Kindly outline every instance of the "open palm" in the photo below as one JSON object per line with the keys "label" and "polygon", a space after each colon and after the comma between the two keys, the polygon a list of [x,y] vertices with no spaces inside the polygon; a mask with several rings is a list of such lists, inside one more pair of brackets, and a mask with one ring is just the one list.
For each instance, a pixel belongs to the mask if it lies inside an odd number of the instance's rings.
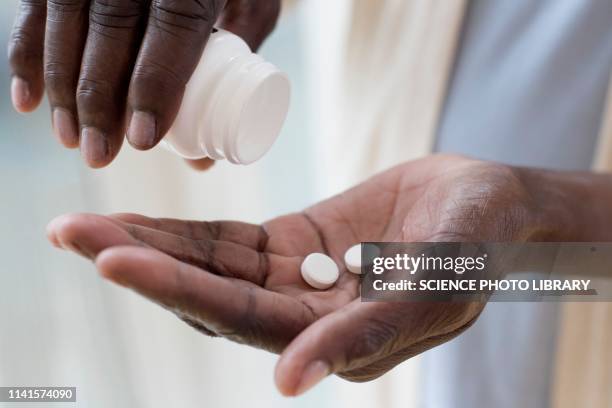
{"label": "open palm", "polygon": [[[208,222],[155,219],[133,214],[120,214],[108,217],[86,214],[60,216],[49,225],[49,239],[57,246],[73,250],[94,260],[103,276],[136,291],[169,309],[197,330],[283,354],[277,369],[276,382],[286,395],[300,393],[331,372],[353,380],[367,380],[379,376],[403,360],[455,336],[471,324],[483,308],[483,304],[413,303],[362,303],[359,299],[359,277],[345,270],[342,258],[348,248],[362,241],[400,241],[515,240],[529,238],[522,235],[529,216],[520,182],[507,167],[453,156],[434,156],[396,167],[373,178],[348,191],[298,213],[282,216],[260,225],[229,221]],[[305,256],[314,252],[327,253],[340,267],[340,277],[332,288],[322,291],[309,287],[300,277],[300,265]],[[511,225],[499,225],[500,220],[511,220]]]}

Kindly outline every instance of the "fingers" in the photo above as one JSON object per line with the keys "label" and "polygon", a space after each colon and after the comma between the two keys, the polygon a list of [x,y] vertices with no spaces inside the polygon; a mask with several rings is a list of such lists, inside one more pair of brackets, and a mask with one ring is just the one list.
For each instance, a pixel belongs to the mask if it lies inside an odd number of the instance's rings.
{"label": "fingers", "polygon": [[[223,321],[231,324],[230,318],[239,314],[246,307],[243,289],[230,281],[208,274],[152,249],[139,250],[138,248],[117,246],[103,252],[96,260],[96,265],[103,276],[121,285],[135,290],[147,297],[171,309],[192,315],[197,315],[198,320],[217,321]],[[228,297],[233,302],[227,302]]]}
{"label": "fingers", "polygon": [[[81,152],[88,165],[95,168],[106,166],[119,152],[126,123],[126,97],[129,87],[128,140],[139,149],[150,149],[164,136],[176,116],[185,86],[198,62],[213,25],[224,5],[224,0],[178,2],[171,0],[102,1],[74,0],[48,0],[40,0],[22,0],[9,46],[10,61],[13,74],[11,93],[14,106],[20,112],[31,111],[40,103],[46,83],[51,108],[54,133],[64,146],[71,148],[81,145]],[[275,1],[233,1],[224,13],[223,25],[241,36],[255,49],[275,25],[281,2]],[[132,77],[132,70],[145,24],[146,33]],[[195,169],[205,169],[211,166],[210,161],[190,163]],[[148,23],[140,17],[148,15]]]}
{"label": "fingers", "polygon": [[[59,217],[48,225],[48,236],[53,245],[72,250],[95,261],[102,275],[119,284],[133,289],[172,310],[190,325],[209,334],[209,330],[233,340],[279,353],[295,335],[316,318],[310,310],[300,302],[290,297],[265,290],[244,279],[223,278],[209,273],[150,248],[123,229],[116,220],[89,214],[79,214]],[[232,251],[231,257],[239,261],[237,253]]]}
{"label": "fingers", "polygon": [[[286,292],[289,286],[296,290],[296,281],[302,283],[301,289],[311,289],[300,277],[300,267],[303,257],[284,256],[267,251],[268,235],[261,226],[246,223],[231,221],[200,222],[169,219],[154,219],[132,214],[118,214],[113,217],[136,239],[147,245],[166,253],[182,261],[199,267],[209,272],[223,276],[237,278],[270,288],[283,287]],[[273,279],[269,279],[271,275],[275,275]]]}
{"label": "fingers", "polygon": [[93,260],[101,251],[112,246],[124,245],[140,246],[145,245],[136,239],[125,230],[107,218],[91,214],[72,214],[58,217],[51,221],[47,227],[47,235],[49,240],[54,246],[65,249],[71,250],[85,257]]}
{"label": "fingers", "polygon": [[234,221],[188,221],[175,219],[161,218],[152,218],[136,214],[121,213],[113,215],[110,217],[124,222],[162,231],[194,240],[216,240],[227,241],[261,251],[265,250],[268,239],[268,235],[261,225],[258,225]]}
{"label": "fingers", "polygon": [[114,246],[146,246],[155,248],[182,261],[219,275],[241,279],[260,285],[264,284],[271,268],[283,269],[297,273],[299,265],[297,260],[288,259],[258,251],[243,245],[227,241],[207,239],[193,239],[138,225],[125,223],[116,219],[90,214],[76,214],[58,217],[49,224],[48,229],[49,240],[58,247],[71,250],[90,259],[94,259],[102,250]]}
{"label": "fingers", "polygon": [[14,107],[18,112],[28,112],[34,110],[40,102],[44,91],[43,74],[43,54],[46,12],[46,0],[21,0],[9,43],[9,60],[12,73],[11,96]]}
{"label": "fingers", "polygon": [[127,2],[122,0],[94,0],[91,4],[89,14],[89,30],[83,56],[77,91],[77,102],[81,133],[81,153],[88,166],[95,168],[103,167],[112,161],[121,147],[125,128],[125,103],[132,67],[138,51],[138,45],[141,38],[147,1],[141,0]]}
{"label": "fingers", "polygon": [[300,395],[315,385],[328,375],[345,370],[374,359],[393,346],[399,334],[395,326],[384,321],[384,309],[389,305],[384,303],[364,303],[356,300],[343,308],[320,319],[301,333],[285,350],[276,366],[275,381],[281,393],[288,396]]}
{"label": "fingers", "polygon": [[269,34],[273,31],[279,16],[281,8],[281,4],[280,0],[242,0],[240,1],[230,1],[224,10],[219,23],[220,27],[225,29],[243,38],[254,52],[257,50]]}
{"label": "fingers", "polygon": [[482,309],[482,305],[474,303],[427,303],[423,302],[407,303],[400,302],[396,303],[382,302],[362,303],[357,299],[343,308],[325,316],[303,331],[284,351],[277,365],[275,376],[278,388],[284,395],[298,395],[309,389],[331,373],[339,373],[354,380],[369,380],[379,376],[403,360],[448,340],[467,328],[476,318]]}
{"label": "fingers", "polygon": [[268,275],[271,263],[268,253],[259,252],[251,248],[230,242],[215,240],[196,240],[140,226],[125,223],[125,227],[132,237],[175,258],[212,273],[228,277],[243,279],[263,286]]}
{"label": "fingers", "polygon": [[224,278],[209,274],[157,251],[149,249],[132,247],[113,247],[101,253],[96,260],[96,265],[103,276],[177,312],[181,316],[189,316],[192,322],[198,322],[211,330],[232,340],[273,351],[278,352],[300,331],[315,319],[302,304],[292,298],[262,289],[247,282]]}
{"label": "fingers", "polygon": [[203,158],[203,159],[192,160],[188,159],[185,160],[189,166],[198,171],[203,171],[207,170],[214,165],[215,161],[211,159],[207,158]]}
{"label": "fingers", "polygon": [[128,99],[130,119],[127,136],[129,141],[134,147],[144,150],[149,149],[156,145],[169,129],[179,109],[185,86],[198,63],[215,21],[225,2],[224,0],[190,1],[154,0],[151,5],[146,32],[135,66],[130,86]]}
{"label": "fingers", "polygon": [[[287,291],[287,285],[295,286],[295,281],[302,282],[301,290],[310,288],[300,277],[300,267],[303,257],[299,256],[283,256],[267,251],[268,235],[262,226],[234,221],[216,221],[212,222],[184,221],[172,219],[157,219],[135,214],[117,214],[112,217],[136,239],[147,245],[166,253],[178,259],[219,275],[241,279],[270,288],[283,287]],[[273,274],[275,279],[268,279]]]}
{"label": "fingers", "polygon": [[87,31],[89,0],[48,0],[44,53],[44,71],[45,85],[52,113],[52,122],[54,133],[58,139],[65,147],[72,148],[78,147],[79,141],[77,106],[75,98],[84,45],[87,37]]}

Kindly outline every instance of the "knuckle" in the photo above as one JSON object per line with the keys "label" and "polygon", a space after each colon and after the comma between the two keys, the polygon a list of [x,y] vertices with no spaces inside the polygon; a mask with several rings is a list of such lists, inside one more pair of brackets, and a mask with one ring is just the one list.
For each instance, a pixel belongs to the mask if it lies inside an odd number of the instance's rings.
{"label": "knuckle", "polygon": [[46,14],[46,6],[45,1],[35,0],[21,0],[19,6],[19,11],[9,40],[8,53],[9,62],[13,68],[23,68],[42,61],[43,51],[43,31],[40,27],[40,22],[43,21]]}
{"label": "knuckle", "polygon": [[187,82],[187,78],[176,72],[175,68],[163,62],[148,59],[139,63],[135,66],[132,79],[136,87],[144,89],[155,89],[157,93],[166,94],[175,92],[177,88],[183,88]]}
{"label": "knuckle", "polygon": [[71,77],[57,68],[54,63],[54,66],[47,65],[45,66],[44,77],[45,87],[47,90],[50,99],[62,99],[64,100],[69,98],[74,99],[74,90],[76,86],[75,80]]}
{"label": "knuckle", "polygon": [[55,22],[62,22],[67,20],[72,17],[74,13],[82,11],[89,2],[85,0],[48,0],[47,5],[47,20]]}
{"label": "knuckle", "polygon": [[386,320],[372,317],[366,320],[364,331],[353,339],[346,353],[346,357],[349,367],[352,362],[357,362],[363,358],[387,354],[395,347],[398,337],[399,331],[396,325]]}
{"label": "knuckle", "polygon": [[19,9],[21,13],[33,13],[42,12],[45,10],[47,1],[45,0],[20,0]]}
{"label": "knuckle", "polygon": [[94,30],[102,32],[115,29],[121,30],[126,29],[131,29],[139,25],[143,16],[147,2],[143,0],[139,0],[126,2],[125,0],[109,0],[111,1],[94,0],[91,5],[89,14],[90,26]]}
{"label": "knuckle", "polygon": [[220,12],[223,1],[219,0],[189,0],[185,1],[171,0],[153,0],[151,7],[151,12],[150,17],[152,22],[165,31],[174,32],[178,29],[185,29],[198,32],[209,29],[215,21]]}
{"label": "knuckle", "polygon": [[46,12],[46,0],[21,0],[19,4],[18,13],[16,21],[16,25],[24,25],[34,20],[41,20],[45,18]]}
{"label": "knuckle", "polygon": [[8,55],[10,64],[14,67],[24,67],[38,62],[42,60],[42,47],[36,45],[36,39],[26,29],[18,28],[13,31],[9,44]]}
{"label": "knuckle", "polygon": [[89,3],[89,0],[47,0],[47,8],[53,8],[63,10],[61,9],[70,11],[75,9],[75,7],[80,7]]}
{"label": "knuckle", "polygon": [[112,87],[107,81],[89,78],[80,78],[78,82],[76,94],[77,104],[85,109],[103,105],[109,105],[112,101]]}
{"label": "knuckle", "polygon": [[[183,244],[183,253],[187,255],[185,261],[217,275],[228,276],[229,272],[221,262],[220,263],[215,254],[217,247],[213,241],[209,240],[186,240],[182,242],[188,242],[192,245]],[[187,249],[188,246],[191,249]]]}

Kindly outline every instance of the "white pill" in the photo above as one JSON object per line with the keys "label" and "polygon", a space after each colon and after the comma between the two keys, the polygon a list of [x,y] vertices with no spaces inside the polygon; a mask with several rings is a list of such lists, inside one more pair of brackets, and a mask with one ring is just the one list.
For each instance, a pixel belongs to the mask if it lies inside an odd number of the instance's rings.
{"label": "white pill", "polygon": [[317,289],[326,289],[332,286],[337,281],[339,274],[338,267],[331,257],[321,253],[312,253],[305,258],[301,265],[301,274],[304,280],[311,286]]}
{"label": "white pill", "polygon": [[361,244],[357,244],[348,249],[345,254],[344,259],[347,269],[351,272],[355,274],[362,274],[361,267]]}

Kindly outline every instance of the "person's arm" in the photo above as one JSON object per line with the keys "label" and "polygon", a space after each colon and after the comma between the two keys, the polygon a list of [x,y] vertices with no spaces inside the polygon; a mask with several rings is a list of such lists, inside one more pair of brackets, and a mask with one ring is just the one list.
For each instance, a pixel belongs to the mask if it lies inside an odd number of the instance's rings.
{"label": "person's arm", "polygon": [[359,277],[342,269],[338,283],[326,291],[315,290],[304,283],[300,275],[300,265],[305,256],[314,252],[325,252],[342,265],[344,252],[358,242],[378,241],[417,242],[518,242],[552,240],[610,240],[612,227],[612,183],[608,176],[518,168],[455,156],[437,155],[401,165],[378,175],[348,191],[298,213],[276,218],[260,226],[234,222],[203,222],[156,219],[130,214],[105,217],[84,214],[66,215],[49,224],[49,238],[58,247],[74,251],[93,260],[102,276],[137,292],[162,305],[205,334],[223,336],[229,339],[282,354],[276,369],[276,384],[285,395],[300,395],[330,373],[350,380],[365,381],[376,378],[408,358],[451,339],[469,327],[483,310],[484,303],[388,302],[361,302],[359,296]]}
{"label": "person's arm", "polygon": [[[85,162],[92,167],[104,167],[118,154],[127,130],[127,139],[136,149],[147,150],[153,148],[171,127],[180,106],[185,86],[199,61],[214,24],[218,21],[220,26],[243,37],[252,49],[256,49],[273,29],[280,11],[280,0],[212,0],[194,1],[157,0],[153,1],[97,0],[21,0],[9,45],[9,58],[12,71],[11,95],[15,110],[28,113],[38,107],[45,89],[51,106],[54,133],[63,145],[69,148],[80,147]],[[210,162],[199,162],[194,167],[205,168]]]}

